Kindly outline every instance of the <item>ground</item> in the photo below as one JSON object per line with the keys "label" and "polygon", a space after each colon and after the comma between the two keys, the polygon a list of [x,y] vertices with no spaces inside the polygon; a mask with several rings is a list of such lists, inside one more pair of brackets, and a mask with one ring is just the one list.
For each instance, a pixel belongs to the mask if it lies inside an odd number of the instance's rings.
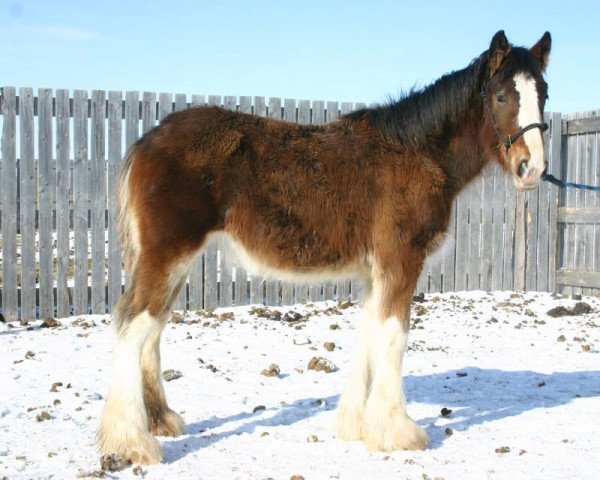
{"label": "ground", "polygon": [[[413,304],[413,324],[404,371],[409,413],[427,431],[430,441],[427,451],[382,453],[367,452],[362,443],[337,440],[333,429],[335,410],[355,346],[358,310],[354,305],[325,303],[276,309],[243,307],[175,316],[164,332],[163,369],[170,380],[164,384],[171,407],[182,414],[188,424],[185,436],[160,439],[165,451],[164,464],[144,467],[129,466],[119,471],[103,471],[93,441],[107,385],[111,339],[108,315],[64,318],[55,326],[0,324],[0,479],[94,478],[199,479],[305,479],[549,479],[600,478],[600,350],[600,298],[585,296],[580,299],[542,293],[473,292],[429,295]],[[553,317],[546,312],[561,305],[565,316]],[[313,362],[321,371],[307,369],[314,356],[326,360]]]}

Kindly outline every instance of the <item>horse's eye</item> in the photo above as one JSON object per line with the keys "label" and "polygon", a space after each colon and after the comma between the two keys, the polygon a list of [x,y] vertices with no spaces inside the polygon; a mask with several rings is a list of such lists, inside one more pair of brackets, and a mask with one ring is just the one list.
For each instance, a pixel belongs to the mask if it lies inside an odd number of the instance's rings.
{"label": "horse's eye", "polygon": [[506,97],[502,94],[497,94],[496,96],[496,100],[500,103],[505,103],[506,101]]}

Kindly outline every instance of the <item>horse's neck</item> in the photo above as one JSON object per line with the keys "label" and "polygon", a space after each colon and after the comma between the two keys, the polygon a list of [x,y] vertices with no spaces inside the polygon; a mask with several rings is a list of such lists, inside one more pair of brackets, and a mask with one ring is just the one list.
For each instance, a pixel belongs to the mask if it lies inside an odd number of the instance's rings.
{"label": "horse's neck", "polygon": [[456,195],[471,182],[474,178],[478,176],[489,161],[489,157],[484,146],[481,143],[477,119],[472,116],[466,119],[462,125],[455,128],[456,133],[447,145],[445,151],[441,152],[434,158],[440,165],[446,173],[449,185],[449,190]]}
{"label": "horse's neck", "polygon": [[489,158],[487,150],[483,145],[480,133],[484,107],[473,100],[479,98],[480,80],[484,62],[478,59],[466,68],[442,77],[424,90],[411,95],[393,105],[374,111],[376,122],[388,137],[393,138],[407,148],[429,153],[431,158],[438,162],[448,176],[449,190],[457,194],[483,170]]}

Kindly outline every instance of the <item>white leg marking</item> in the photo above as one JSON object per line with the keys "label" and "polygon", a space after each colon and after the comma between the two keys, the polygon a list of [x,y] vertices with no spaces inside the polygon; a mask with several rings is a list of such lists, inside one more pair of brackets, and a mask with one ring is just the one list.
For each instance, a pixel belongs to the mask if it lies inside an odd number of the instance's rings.
{"label": "white leg marking", "polygon": [[[362,421],[361,436],[368,448],[372,450],[387,451],[407,449],[423,449],[427,442],[427,437],[423,429],[407,416],[402,381],[402,363],[407,344],[408,331],[403,327],[407,319],[394,316],[384,319],[380,308],[383,301],[384,290],[381,281],[374,281],[373,291],[365,310],[367,315],[365,326],[370,330],[366,336],[368,343],[368,364],[366,368],[369,373],[368,397],[362,413]],[[410,314],[407,306],[406,317]]]}
{"label": "white leg marking", "polygon": [[360,345],[347,386],[342,395],[338,409],[337,433],[339,438],[347,440],[363,439],[369,449],[386,451],[406,449],[423,449],[427,442],[427,437],[423,429],[407,416],[402,383],[402,361],[407,345],[407,333],[403,326],[403,321],[395,316],[382,320],[379,309],[383,291],[380,282],[374,282],[372,293],[364,308],[364,316],[360,325]]}
{"label": "white leg marking", "polygon": [[372,450],[387,451],[409,449],[423,449],[427,442],[427,437],[423,429],[419,426],[407,415],[402,382],[402,363],[407,344],[407,332],[403,326],[403,319],[393,316],[379,322],[373,335],[371,354],[371,363],[373,375],[372,383],[364,414],[363,438],[368,448]]}
{"label": "white leg marking", "polygon": [[[520,104],[518,116],[518,123],[521,128],[534,123],[541,123],[542,121],[539,107],[537,87],[534,79],[526,76],[522,73],[518,73],[514,78],[516,89],[520,97]],[[530,152],[529,167],[537,169],[540,173],[544,168],[544,154],[542,132],[538,129],[533,129],[526,132],[523,137],[526,145]]]}
{"label": "white leg marking", "polygon": [[123,332],[116,336],[113,351],[112,377],[98,435],[98,439],[102,453],[115,453],[121,455],[123,459],[142,464],[156,463],[162,461],[162,450],[158,442],[148,431],[148,420],[144,402],[141,363],[142,347],[155,327],[157,321],[145,311],[133,319]]}

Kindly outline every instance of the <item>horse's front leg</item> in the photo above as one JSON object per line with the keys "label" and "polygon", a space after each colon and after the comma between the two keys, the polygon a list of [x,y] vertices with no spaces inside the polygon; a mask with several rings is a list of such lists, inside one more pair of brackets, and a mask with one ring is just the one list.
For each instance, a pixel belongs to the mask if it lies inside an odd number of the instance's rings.
{"label": "horse's front leg", "polygon": [[424,449],[427,443],[426,432],[407,415],[402,380],[402,364],[407,345],[410,317],[410,305],[422,262],[418,255],[405,255],[397,259],[397,263],[389,260],[379,264],[386,267],[375,266],[373,270],[373,290],[369,322],[371,330],[369,355],[371,376],[371,383],[362,422],[362,438],[369,449],[383,451]]}

